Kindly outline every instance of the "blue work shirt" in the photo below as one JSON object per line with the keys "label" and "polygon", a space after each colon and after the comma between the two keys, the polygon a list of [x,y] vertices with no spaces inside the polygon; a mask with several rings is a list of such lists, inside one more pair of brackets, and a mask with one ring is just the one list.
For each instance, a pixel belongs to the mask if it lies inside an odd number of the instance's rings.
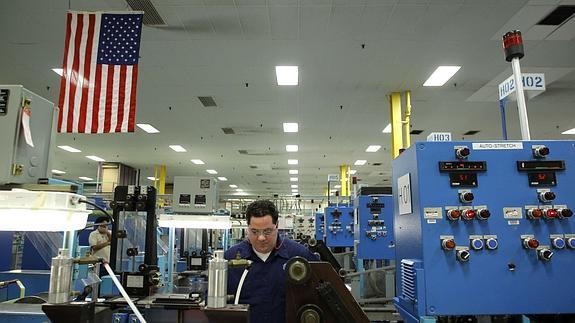
{"label": "blue work shirt", "polygon": [[[225,259],[234,259],[239,251],[241,259],[248,259],[253,261],[243,285],[238,303],[250,305],[250,323],[257,323],[261,322],[270,323],[280,323],[285,322],[286,292],[286,280],[285,265],[288,260],[296,256],[300,256],[312,261],[320,260],[301,244],[286,238],[282,238],[278,236],[276,246],[264,263],[255,253],[250,242],[245,240],[233,246],[225,252]],[[229,268],[228,273],[228,294],[235,295],[244,268]]]}

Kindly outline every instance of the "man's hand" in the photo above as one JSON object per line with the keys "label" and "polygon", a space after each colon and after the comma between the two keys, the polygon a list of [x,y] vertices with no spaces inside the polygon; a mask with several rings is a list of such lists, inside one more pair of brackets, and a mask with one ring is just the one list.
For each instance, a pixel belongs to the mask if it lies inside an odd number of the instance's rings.
{"label": "man's hand", "polygon": [[109,241],[111,241],[111,234],[110,230],[107,230],[106,233],[108,240]]}

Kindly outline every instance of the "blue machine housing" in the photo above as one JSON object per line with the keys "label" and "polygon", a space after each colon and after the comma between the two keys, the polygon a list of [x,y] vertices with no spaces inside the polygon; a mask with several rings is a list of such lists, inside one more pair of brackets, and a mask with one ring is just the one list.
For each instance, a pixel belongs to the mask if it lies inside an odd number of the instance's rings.
{"label": "blue machine housing", "polygon": [[360,259],[395,260],[395,246],[393,230],[393,196],[389,195],[361,195],[356,197],[354,204],[354,210],[356,218],[354,228],[355,230],[354,235],[356,243],[356,256]]}
{"label": "blue machine housing", "polygon": [[[394,204],[395,214],[396,263],[398,264],[397,293],[394,303],[406,321],[414,322],[425,316],[575,313],[575,279],[572,273],[575,263],[575,219],[564,210],[575,206],[575,141],[524,141],[520,142],[417,142],[393,161]],[[534,220],[525,215],[532,209],[539,209],[547,215],[550,209],[566,216]],[[537,196],[549,189],[557,198],[545,203]],[[461,212],[459,220],[449,220],[447,212],[456,208]],[[481,221],[477,215],[481,209],[488,209],[491,216]],[[456,158],[456,150],[468,148],[468,158]],[[542,145],[548,148],[547,157],[536,157],[536,153]],[[469,210],[477,211],[475,217],[469,221],[461,218]],[[461,195],[467,191],[473,194],[472,202],[463,202]],[[550,260],[544,261],[545,249],[553,253]],[[538,239],[538,246],[526,242],[529,237]],[[454,162],[443,166],[450,171],[440,171],[440,162]],[[452,238],[456,246],[451,250],[446,250],[454,244],[447,243]],[[564,243],[553,244],[557,237]],[[559,169],[563,160],[565,165],[565,170]],[[530,171],[518,169],[532,167]]]}
{"label": "blue machine housing", "polygon": [[354,231],[353,226],[353,207],[346,204],[340,204],[336,205],[334,204],[325,208],[325,227],[326,247],[353,247],[354,243],[354,239],[353,235]]}
{"label": "blue machine housing", "polygon": [[324,214],[319,212],[315,213],[315,240],[318,241],[323,241],[324,239],[325,225],[325,221]]}

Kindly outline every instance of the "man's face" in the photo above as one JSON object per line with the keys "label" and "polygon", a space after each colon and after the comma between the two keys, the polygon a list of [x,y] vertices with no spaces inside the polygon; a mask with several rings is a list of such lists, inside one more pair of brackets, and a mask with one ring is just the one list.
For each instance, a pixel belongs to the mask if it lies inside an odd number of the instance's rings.
{"label": "man's face", "polygon": [[248,236],[251,243],[255,250],[262,253],[267,253],[272,251],[276,244],[277,238],[277,226],[273,222],[271,215],[267,215],[262,217],[252,217],[248,226]]}
{"label": "man's face", "polygon": [[105,221],[99,224],[101,225],[98,226],[98,230],[101,234],[105,234],[107,231],[107,227],[108,223]]}

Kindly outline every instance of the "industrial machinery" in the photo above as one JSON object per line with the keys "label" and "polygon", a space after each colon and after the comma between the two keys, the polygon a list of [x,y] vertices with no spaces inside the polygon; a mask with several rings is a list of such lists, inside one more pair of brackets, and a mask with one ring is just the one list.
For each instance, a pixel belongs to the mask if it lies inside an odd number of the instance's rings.
{"label": "industrial machinery", "polygon": [[324,241],[325,231],[325,218],[324,214],[320,212],[316,212],[315,215],[315,239],[318,241]]}
{"label": "industrial machinery", "polygon": [[173,202],[172,209],[174,213],[179,214],[183,213],[196,214],[212,214],[217,208],[218,199],[217,192],[217,183],[214,178],[204,177],[175,176],[174,181]]}
{"label": "industrial machinery", "polygon": [[575,226],[572,208],[575,204],[575,141],[518,141],[514,142],[417,142],[393,161],[396,259],[398,265],[397,296],[393,301],[406,322],[430,321],[436,318],[468,315],[561,314],[575,313],[575,280],[571,272],[575,265]]}
{"label": "industrial machinery", "polygon": [[354,224],[355,252],[357,259],[375,259],[395,260],[395,245],[393,231],[393,199],[391,195],[358,195],[355,199],[354,204],[355,220]]}
{"label": "industrial machinery", "polygon": [[315,235],[315,217],[313,216],[299,214],[295,216],[294,230],[294,234],[296,241],[305,237],[311,237]]}
{"label": "industrial machinery", "polygon": [[347,204],[333,204],[325,208],[325,229],[326,245],[329,247],[353,247],[354,241],[353,232],[354,234],[353,221],[353,207]]}

